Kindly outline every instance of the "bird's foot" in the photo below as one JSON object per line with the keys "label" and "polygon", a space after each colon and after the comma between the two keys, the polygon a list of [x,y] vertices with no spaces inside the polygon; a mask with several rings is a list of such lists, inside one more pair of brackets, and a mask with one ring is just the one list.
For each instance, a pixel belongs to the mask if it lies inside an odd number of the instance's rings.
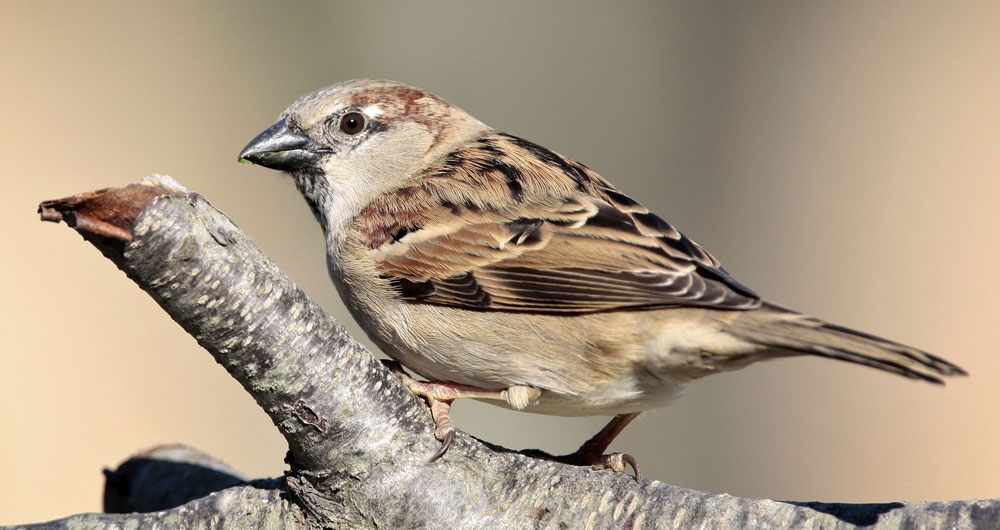
{"label": "bird's foot", "polygon": [[631,455],[623,453],[614,453],[606,454],[585,452],[582,447],[581,449],[571,454],[555,457],[556,461],[572,465],[583,466],[590,466],[596,469],[608,469],[617,473],[624,473],[626,470],[626,466],[631,467],[634,475],[637,480],[641,478],[637,460]]}
{"label": "bird's foot", "polygon": [[449,382],[430,382],[416,380],[408,374],[398,362],[389,360],[382,360],[383,364],[392,372],[415,394],[424,398],[430,408],[435,427],[435,437],[443,443],[431,458],[430,462],[436,461],[446,453],[454,440],[456,429],[450,417],[451,402],[459,398],[469,398],[507,400],[507,390],[489,390],[467,385]]}
{"label": "bird's foot", "polygon": [[621,453],[604,454],[613,440],[639,413],[637,412],[617,415],[600,431],[584,443],[573,453],[566,455],[551,457],[555,461],[578,466],[591,466],[598,469],[609,469],[617,473],[625,472],[626,466],[631,467],[634,475],[637,480],[641,478],[639,467],[635,458],[629,454]]}

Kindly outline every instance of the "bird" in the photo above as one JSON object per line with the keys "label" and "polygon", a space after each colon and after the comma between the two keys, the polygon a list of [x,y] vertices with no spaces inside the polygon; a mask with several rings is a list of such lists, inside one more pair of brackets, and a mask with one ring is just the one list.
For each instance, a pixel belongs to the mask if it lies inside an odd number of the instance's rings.
{"label": "bird", "polygon": [[[456,435],[449,408],[456,398],[474,398],[517,410],[560,416],[612,415],[613,419],[574,453],[553,458],[566,463],[639,473],[638,462],[628,453],[605,453],[612,440],[641,412],[668,404],[690,381],[774,358],[807,355],[849,362],[941,385],[945,376],[967,375],[960,367],[925,351],[835,324],[769,302],[735,279],[709,252],[588,167],[534,142],[496,130],[430,92],[390,80],[362,79],[338,83],[300,97],[240,152],[239,160],[288,173],[324,231],[329,274],[347,308],[375,344],[393,360],[389,365],[413,391],[427,400],[441,445],[431,460],[442,458]],[[424,379],[410,377],[401,365]]]}

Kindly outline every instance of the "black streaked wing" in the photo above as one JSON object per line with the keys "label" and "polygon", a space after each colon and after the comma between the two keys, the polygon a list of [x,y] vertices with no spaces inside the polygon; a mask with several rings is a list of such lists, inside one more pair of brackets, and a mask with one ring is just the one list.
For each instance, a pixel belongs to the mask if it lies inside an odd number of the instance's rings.
{"label": "black streaked wing", "polygon": [[[385,255],[378,268],[398,288],[403,299],[412,302],[436,304],[480,310],[496,310],[550,313],[583,313],[624,309],[696,306],[746,310],[760,305],[757,295],[737,282],[699,247],[678,232],[676,237],[648,235],[652,231],[670,227],[658,217],[652,227],[637,223],[634,218],[606,202],[589,198],[593,214],[581,225],[567,223],[557,215],[555,219],[535,218],[457,226],[434,237],[421,240],[408,234],[398,242],[408,245],[404,253]],[[643,223],[652,223],[653,217],[642,216]]]}
{"label": "black streaked wing", "polygon": [[[362,216],[369,224],[361,228],[379,270],[406,301],[459,307],[467,309],[573,314],[618,310],[692,306],[726,309],[751,309],[761,305],[757,295],[734,280],[716,259],[655,214],[620,192],[587,168],[527,141],[504,135],[492,135],[449,157],[442,168],[433,169],[419,185],[396,192],[405,202],[374,204]],[[482,190],[474,202],[456,200],[471,188]]]}

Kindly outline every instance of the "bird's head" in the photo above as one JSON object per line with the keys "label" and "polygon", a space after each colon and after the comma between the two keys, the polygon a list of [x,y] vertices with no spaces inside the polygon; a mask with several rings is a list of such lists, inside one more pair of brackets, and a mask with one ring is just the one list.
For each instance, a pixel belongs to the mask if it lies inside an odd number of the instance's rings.
{"label": "bird's head", "polygon": [[283,171],[291,175],[325,228],[332,220],[330,208],[344,209],[336,217],[355,214],[380,194],[399,187],[418,177],[418,171],[462,143],[487,131],[486,126],[460,109],[423,90],[385,80],[352,80],[333,85],[303,96],[290,105],[276,122],[251,141],[239,155],[239,160]]}

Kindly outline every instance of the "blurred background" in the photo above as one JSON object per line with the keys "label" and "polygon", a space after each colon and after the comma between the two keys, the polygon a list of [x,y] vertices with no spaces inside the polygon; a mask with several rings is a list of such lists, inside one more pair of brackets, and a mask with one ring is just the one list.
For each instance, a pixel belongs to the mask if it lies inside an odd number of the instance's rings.
{"label": "blurred background", "polygon": [[[236,164],[237,152],[299,95],[356,76],[390,78],[429,89],[499,129],[531,139],[587,164],[711,250],[738,279],[775,302],[938,353],[972,373],[942,388],[820,358],[784,360],[698,381],[672,406],[639,418],[611,448],[635,454],[646,476],[687,488],[777,499],[837,501],[947,500],[1000,496],[1000,260],[1000,3],[917,5],[903,2],[757,3],[442,2],[426,6],[400,2],[298,2],[292,7],[260,2],[172,3],[168,4],[40,2],[0,2],[0,151],[3,296],[0,300],[0,524],[38,521],[101,508],[102,466],[114,466],[140,449],[167,442],[185,442],[218,456],[252,477],[281,475],[285,445],[267,417],[221,367],[108,261],[69,228],[40,222],[34,210],[41,200],[132,182],[151,172],[168,173],[230,215],[298,284],[361,337],[327,278],[320,230],[290,181],[274,171]],[[607,418],[551,418],[462,401],[453,410],[459,428],[502,446],[569,452],[598,429]]]}

